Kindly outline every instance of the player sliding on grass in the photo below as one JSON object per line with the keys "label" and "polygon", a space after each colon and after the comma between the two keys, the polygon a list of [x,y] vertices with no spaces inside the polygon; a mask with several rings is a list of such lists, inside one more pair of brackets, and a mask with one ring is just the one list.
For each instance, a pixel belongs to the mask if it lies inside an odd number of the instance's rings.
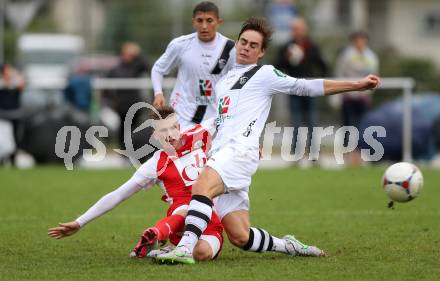
{"label": "player sliding on grass", "polygon": [[[170,204],[166,217],[157,222],[155,226],[146,230],[142,235],[141,240],[132,252],[131,256],[143,257],[156,245],[158,240],[168,240],[175,245],[180,241],[188,205],[191,199],[191,188],[196,179],[207,160],[206,153],[210,145],[210,133],[200,125],[180,134],[180,126],[173,108],[168,105],[157,109],[157,114],[152,114],[155,138],[159,140],[164,149],[156,151],[152,157],[138,169],[131,179],[114,191],[104,196],[93,206],[89,210],[74,221],[62,224],[47,231],[49,235],[57,239],[72,235],[89,222],[114,208],[123,201],[142,189],[149,189],[158,181],[165,193],[162,199]],[[210,223],[202,235],[194,250],[194,258],[198,260],[209,260],[215,258],[220,252],[223,241],[222,233],[223,228],[215,212]]]}
{"label": "player sliding on grass", "polygon": [[185,232],[179,244],[173,251],[158,256],[158,260],[186,263],[194,263],[194,247],[212,217],[212,200],[217,197],[215,209],[222,219],[222,223],[231,242],[244,250],[258,252],[289,249],[289,254],[305,256],[320,256],[324,253],[316,247],[304,245],[292,236],[287,236],[282,239],[275,238],[266,231],[250,226],[248,207],[249,202],[248,193],[252,175],[256,172],[258,165],[259,139],[268,116],[273,95],[278,93],[313,97],[328,95],[349,91],[358,91],[372,89],[378,86],[380,81],[376,75],[370,75],[358,81],[336,81],[319,79],[309,80],[293,78],[282,73],[270,65],[257,65],[258,60],[264,56],[271,34],[266,20],[258,18],[250,18],[243,25],[236,43],[236,65],[217,83],[216,91],[218,102],[217,134],[213,141],[208,162],[193,187],[193,195],[185,222]]}

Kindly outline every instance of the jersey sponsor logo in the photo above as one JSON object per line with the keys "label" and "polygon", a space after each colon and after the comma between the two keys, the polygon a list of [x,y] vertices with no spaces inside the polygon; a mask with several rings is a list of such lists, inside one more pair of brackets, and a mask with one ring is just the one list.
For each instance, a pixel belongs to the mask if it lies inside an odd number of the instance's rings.
{"label": "jersey sponsor logo", "polygon": [[221,114],[219,115],[228,113],[230,102],[230,98],[229,96],[225,96],[225,97],[220,98],[218,105],[218,113]]}
{"label": "jersey sponsor logo", "polygon": [[288,76],[281,71],[275,68],[273,68],[274,73],[279,77],[284,78]]}
{"label": "jersey sponsor logo", "polygon": [[182,178],[183,178],[185,182],[194,182],[197,178],[199,176],[199,172],[193,163],[192,165],[187,166],[183,169],[182,174]]}
{"label": "jersey sponsor logo", "polygon": [[230,119],[230,116],[228,115],[224,116],[226,115],[221,115],[215,119],[215,124],[216,130],[218,130],[225,120],[226,119]]}
{"label": "jersey sponsor logo", "polygon": [[199,83],[200,95],[203,96],[211,96],[212,94],[212,89],[213,91],[212,85],[212,81],[208,80],[205,80],[199,79]]}
{"label": "jersey sponsor logo", "polygon": [[196,99],[196,103],[199,105],[204,105],[213,104],[215,103],[215,99],[214,96],[197,96]]}
{"label": "jersey sponsor logo", "polygon": [[186,186],[191,186],[196,180],[200,174],[207,160],[205,153],[201,149],[197,149],[173,161],[180,175]]}

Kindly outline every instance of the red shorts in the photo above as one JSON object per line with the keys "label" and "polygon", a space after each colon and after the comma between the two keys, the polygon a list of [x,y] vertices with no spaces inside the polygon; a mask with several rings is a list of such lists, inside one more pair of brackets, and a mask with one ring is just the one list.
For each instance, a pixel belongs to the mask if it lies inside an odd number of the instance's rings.
{"label": "red shorts", "polygon": [[[214,256],[218,256],[222,248],[223,242],[223,227],[220,219],[214,211],[212,214],[211,220],[205,230],[202,234],[202,236],[212,236],[218,239],[219,245],[213,245],[210,243],[212,250],[215,251]],[[191,199],[178,200],[176,201],[168,208],[167,212],[167,216],[171,216],[174,211],[178,208],[185,205],[189,205]],[[177,245],[180,241],[183,233],[170,234],[169,240],[173,245]]]}

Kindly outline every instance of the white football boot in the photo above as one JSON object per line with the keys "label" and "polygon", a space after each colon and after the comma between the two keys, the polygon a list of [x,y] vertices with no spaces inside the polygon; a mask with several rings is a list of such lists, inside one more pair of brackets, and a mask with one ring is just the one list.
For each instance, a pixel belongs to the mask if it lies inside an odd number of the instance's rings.
{"label": "white football boot", "polygon": [[308,256],[315,257],[326,256],[325,252],[315,246],[309,246],[301,242],[292,235],[287,235],[283,237],[283,239],[286,243],[286,249],[290,255],[295,256]]}

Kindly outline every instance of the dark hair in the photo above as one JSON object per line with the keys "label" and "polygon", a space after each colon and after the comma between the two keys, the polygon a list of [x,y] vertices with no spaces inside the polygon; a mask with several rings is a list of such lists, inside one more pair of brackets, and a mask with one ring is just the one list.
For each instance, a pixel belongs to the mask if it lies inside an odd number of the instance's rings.
{"label": "dark hair", "polygon": [[268,44],[271,40],[272,32],[273,34],[272,29],[270,25],[266,19],[261,17],[251,17],[243,23],[242,27],[239,34],[238,39],[246,30],[251,30],[255,31],[259,33],[263,36],[262,49],[266,49],[268,45]]}
{"label": "dark hair", "polygon": [[209,12],[213,12],[216,16],[218,19],[219,17],[219,10],[217,6],[217,5],[212,2],[208,1],[203,1],[196,5],[193,10],[193,18],[199,12],[205,13]]}
{"label": "dark hair", "polygon": [[368,40],[369,39],[368,34],[364,31],[356,31],[352,32],[349,36],[350,41],[351,41],[358,38],[364,38]]}
{"label": "dark hair", "polygon": [[157,112],[155,111],[151,111],[151,113],[149,115],[150,119],[157,120],[165,119],[166,118],[171,115],[175,113],[175,111],[173,107],[166,105],[156,108]]}

